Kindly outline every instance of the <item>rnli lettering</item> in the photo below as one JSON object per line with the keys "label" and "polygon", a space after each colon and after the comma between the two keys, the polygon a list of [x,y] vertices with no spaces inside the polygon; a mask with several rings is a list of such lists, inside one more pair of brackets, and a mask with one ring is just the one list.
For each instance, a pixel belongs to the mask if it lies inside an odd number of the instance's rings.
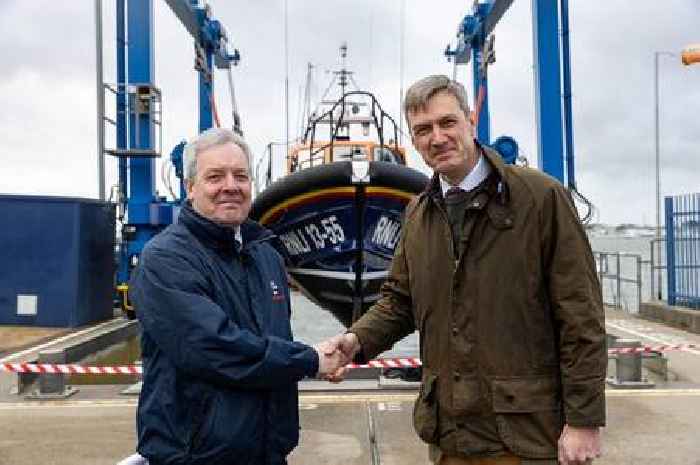
{"label": "rnli lettering", "polygon": [[392,250],[394,249],[399,239],[401,226],[400,222],[390,219],[383,215],[378,221],[372,237],[372,242],[377,245]]}
{"label": "rnli lettering", "polygon": [[324,249],[329,245],[333,246],[340,244],[345,241],[345,234],[335,215],[331,215],[316,222],[309,223],[304,226],[280,235],[280,237],[290,255],[294,256]]}
{"label": "rnli lettering", "polygon": [[295,256],[303,253],[307,253],[311,251],[311,247],[309,245],[306,239],[301,231],[295,231],[293,230],[284,234],[280,235],[280,239],[281,239],[290,255],[294,255]]}

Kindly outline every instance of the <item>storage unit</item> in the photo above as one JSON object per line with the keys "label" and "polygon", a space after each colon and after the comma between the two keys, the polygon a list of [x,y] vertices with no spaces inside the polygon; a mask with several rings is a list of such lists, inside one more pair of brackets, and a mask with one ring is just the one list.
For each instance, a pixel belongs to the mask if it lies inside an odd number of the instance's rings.
{"label": "storage unit", "polygon": [[115,237],[115,208],[112,204],[90,199],[59,197],[0,195],[0,215],[2,222],[0,229],[0,324],[63,327],[74,327],[111,318],[113,314],[113,302],[115,259],[114,249]]}

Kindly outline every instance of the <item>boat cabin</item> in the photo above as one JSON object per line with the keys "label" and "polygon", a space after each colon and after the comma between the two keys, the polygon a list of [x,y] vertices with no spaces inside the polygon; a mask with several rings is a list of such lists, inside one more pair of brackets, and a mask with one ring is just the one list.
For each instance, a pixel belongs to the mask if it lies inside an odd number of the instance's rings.
{"label": "boat cabin", "polygon": [[290,173],[312,167],[335,162],[365,160],[383,162],[394,164],[405,165],[405,150],[392,142],[383,146],[373,140],[355,141],[336,139],[332,144],[325,142],[314,144],[313,149],[310,144],[298,145],[291,149],[287,161],[287,173]]}

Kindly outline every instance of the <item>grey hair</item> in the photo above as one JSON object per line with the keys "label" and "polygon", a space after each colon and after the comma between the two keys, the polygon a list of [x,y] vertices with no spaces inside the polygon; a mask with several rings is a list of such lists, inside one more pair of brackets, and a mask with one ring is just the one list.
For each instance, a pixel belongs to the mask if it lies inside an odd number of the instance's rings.
{"label": "grey hair", "polygon": [[460,108],[464,113],[467,118],[469,118],[469,109],[467,93],[463,85],[445,75],[431,75],[420,80],[411,85],[407,91],[404,101],[404,114],[410,130],[409,112],[424,111],[429,100],[438,93],[443,91],[455,97],[458,102]]}
{"label": "grey hair", "polygon": [[250,149],[248,145],[241,136],[228,129],[213,127],[202,132],[193,140],[187,143],[184,149],[183,159],[185,179],[190,182],[194,182],[197,172],[197,156],[202,152],[214,147],[231,143],[239,147],[245,155],[247,160],[249,175],[252,180],[252,157]]}

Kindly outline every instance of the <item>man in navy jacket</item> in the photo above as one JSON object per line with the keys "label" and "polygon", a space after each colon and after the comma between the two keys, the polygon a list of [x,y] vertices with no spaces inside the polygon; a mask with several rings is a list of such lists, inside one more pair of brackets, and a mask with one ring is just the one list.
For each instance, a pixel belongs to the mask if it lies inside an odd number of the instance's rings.
{"label": "man in navy jacket", "polygon": [[251,204],[250,152],[244,141],[229,130],[210,128],[185,148],[185,171],[188,199],[176,222],[147,243],[132,282],[132,295],[137,315],[142,325],[143,384],[138,407],[138,452],[153,465],[281,465],[298,442],[299,430],[297,382],[305,376],[323,375],[335,371],[343,361],[341,353],[326,355],[320,348],[293,341],[290,326],[290,301],[283,261],[270,244],[271,233],[247,218]]}

